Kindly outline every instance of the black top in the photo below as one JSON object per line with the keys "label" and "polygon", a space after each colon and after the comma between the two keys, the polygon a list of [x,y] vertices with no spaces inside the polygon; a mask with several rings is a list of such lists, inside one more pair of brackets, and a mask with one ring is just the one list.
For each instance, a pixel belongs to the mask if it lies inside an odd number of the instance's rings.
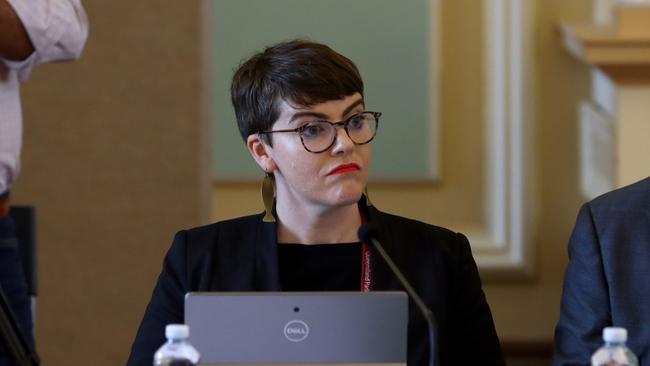
{"label": "black top", "polygon": [[[359,206],[367,222],[373,223],[378,229],[377,237],[397,265],[437,318],[440,366],[471,365],[504,365],[490,310],[481,287],[481,283],[468,240],[461,234],[421,222],[381,212],[362,201]],[[263,222],[260,214],[220,222],[207,226],[181,231],[176,236],[163,262],[163,267],[133,344],[127,366],[151,366],[154,351],[165,341],[164,330],[166,324],[184,322],[184,296],[189,291],[241,292],[258,291],[281,291],[277,236],[277,223]],[[428,360],[427,325],[417,310],[410,301],[408,329],[408,366],[426,365]],[[376,291],[393,291],[402,289],[398,281],[374,248],[370,248],[372,289]]]}
{"label": "black top", "polygon": [[278,244],[278,251],[280,283],[282,291],[359,291],[361,284],[361,243],[341,243],[339,244],[321,244],[315,245],[293,244]]}

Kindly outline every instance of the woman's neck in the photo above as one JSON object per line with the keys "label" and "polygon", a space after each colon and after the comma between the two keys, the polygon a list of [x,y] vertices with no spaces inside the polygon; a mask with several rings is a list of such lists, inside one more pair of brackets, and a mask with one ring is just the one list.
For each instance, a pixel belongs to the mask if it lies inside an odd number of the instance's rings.
{"label": "woman's neck", "polygon": [[278,203],[276,208],[278,216],[278,243],[324,244],[337,243],[349,243],[358,241],[357,231],[361,223],[361,217],[357,203],[328,210],[309,209],[305,207],[290,209]]}

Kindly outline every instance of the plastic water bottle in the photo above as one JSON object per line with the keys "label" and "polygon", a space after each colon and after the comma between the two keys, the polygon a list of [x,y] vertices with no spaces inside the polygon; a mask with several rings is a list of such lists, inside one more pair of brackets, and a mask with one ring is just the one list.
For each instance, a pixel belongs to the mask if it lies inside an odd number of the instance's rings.
{"label": "plastic water bottle", "polygon": [[167,340],[154,354],[154,366],[197,366],[200,359],[200,356],[197,350],[188,342],[189,332],[189,326],[182,324],[170,324],[166,326],[165,333]]}
{"label": "plastic water bottle", "polygon": [[603,339],[605,344],[592,355],[591,362],[591,366],[638,366],[638,359],[625,344],[627,340],[627,331],[625,328],[617,327],[606,327],[603,331]]}

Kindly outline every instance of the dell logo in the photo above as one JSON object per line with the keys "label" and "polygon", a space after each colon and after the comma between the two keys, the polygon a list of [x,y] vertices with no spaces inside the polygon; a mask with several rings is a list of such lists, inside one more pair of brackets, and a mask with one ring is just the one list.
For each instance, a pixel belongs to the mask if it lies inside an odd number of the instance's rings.
{"label": "dell logo", "polygon": [[304,322],[300,320],[292,320],[287,323],[284,327],[284,335],[289,341],[294,342],[298,342],[302,341],[307,337],[309,333],[309,329],[308,325]]}

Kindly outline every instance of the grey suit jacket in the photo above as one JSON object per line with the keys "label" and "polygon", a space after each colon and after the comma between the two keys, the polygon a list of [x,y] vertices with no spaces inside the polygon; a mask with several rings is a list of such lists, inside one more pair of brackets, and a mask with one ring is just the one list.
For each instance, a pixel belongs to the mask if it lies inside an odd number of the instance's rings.
{"label": "grey suit jacket", "polygon": [[625,327],[628,331],[628,346],[639,358],[641,364],[650,365],[650,177],[639,182],[603,195],[584,205],[579,212],[576,224],[569,243],[569,264],[565,273],[561,307],[561,315],[555,331],[555,348],[554,365],[588,365],[592,353],[602,344],[601,335],[603,328],[611,325]]}

